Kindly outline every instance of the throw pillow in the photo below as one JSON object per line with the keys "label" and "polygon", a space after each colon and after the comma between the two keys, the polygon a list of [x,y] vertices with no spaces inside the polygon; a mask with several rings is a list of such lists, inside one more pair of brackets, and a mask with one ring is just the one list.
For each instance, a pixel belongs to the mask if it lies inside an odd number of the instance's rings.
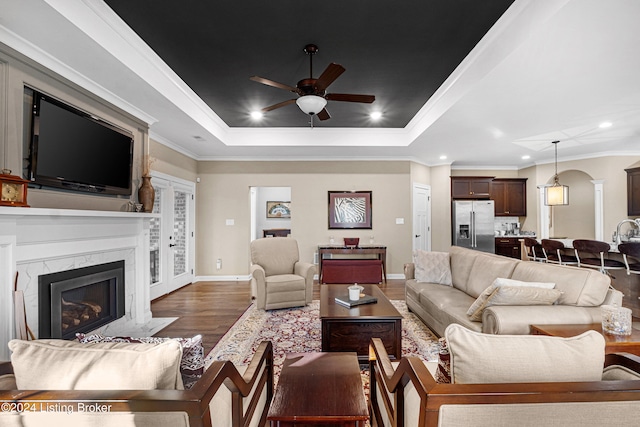
{"label": "throw pillow", "polygon": [[41,339],[33,341],[15,340],[10,341],[11,359],[18,390],[132,390],[183,389],[179,368],[182,351],[178,342],[170,341],[160,344],[99,343],[83,344],[74,341]]}
{"label": "throw pillow", "polygon": [[485,304],[487,299],[491,294],[495,288],[503,286],[515,286],[538,287],[548,289],[552,289],[555,287],[555,283],[537,282],[526,282],[512,279],[502,278],[496,278],[490,286],[483,291],[469,308],[467,312],[467,316],[472,316],[479,308]]}
{"label": "throw pillow", "polygon": [[559,299],[562,294],[559,290],[533,287],[509,286],[500,286],[495,288],[482,304],[481,303],[470,316],[470,320],[475,321],[481,321],[483,312],[486,307],[504,305],[515,306],[528,305],[526,306],[541,305],[552,305]]}
{"label": "throw pillow", "polygon": [[122,336],[109,337],[98,334],[85,335],[87,334],[77,333],[76,336],[80,343],[96,343],[111,342],[134,343],[159,344],[171,340],[177,341],[180,345],[182,349],[182,357],[180,363],[180,370],[185,390],[189,389],[200,379],[204,372],[205,363],[204,360],[204,351],[201,335],[197,335],[191,338],[179,338],[145,337],[137,338]]}
{"label": "throw pillow", "polygon": [[453,383],[508,383],[531,382],[567,382],[598,381],[602,378],[605,354],[605,341],[603,335],[595,331],[588,331],[578,336],[567,338],[537,335],[501,335],[485,334],[469,330],[458,324],[450,324],[444,332],[448,344],[450,355],[451,378]]}
{"label": "throw pillow", "polygon": [[434,283],[452,286],[452,279],[450,266],[449,253],[445,252],[434,252],[419,250],[414,251],[413,258],[415,266],[415,279],[419,282]]}
{"label": "throw pillow", "polygon": [[435,374],[435,378],[436,382],[441,383],[451,383],[450,366],[450,356],[446,339],[443,337],[439,339],[439,349],[438,364],[437,369]]}

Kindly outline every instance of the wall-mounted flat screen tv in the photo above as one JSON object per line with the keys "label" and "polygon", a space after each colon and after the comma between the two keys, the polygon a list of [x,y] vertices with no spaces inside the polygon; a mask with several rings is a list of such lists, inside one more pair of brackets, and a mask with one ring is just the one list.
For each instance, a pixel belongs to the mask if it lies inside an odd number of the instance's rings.
{"label": "wall-mounted flat screen tv", "polygon": [[34,90],[32,116],[32,124],[27,173],[30,180],[36,184],[70,190],[113,195],[130,195],[132,191],[132,167],[134,142],[132,134],[107,122],[39,92]]}

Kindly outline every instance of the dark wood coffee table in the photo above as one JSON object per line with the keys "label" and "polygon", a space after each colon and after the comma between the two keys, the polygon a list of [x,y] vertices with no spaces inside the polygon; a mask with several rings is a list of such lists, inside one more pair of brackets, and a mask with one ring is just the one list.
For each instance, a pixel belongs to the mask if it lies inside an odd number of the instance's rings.
{"label": "dark wood coffee table", "polygon": [[279,378],[277,387],[267,417],[270,425],[282,427],[300,425],[337,425],[355,427],[364,426],[369,417],[358,360],[355,353],[321,353],[316,352],[287,354]]}
{"label": "dark wood coffee table", "polygon": [[530,325],[532,335],[544,335],[564,337],[570,337],[578,335],[589,330],[594,330],[602,334],[605,339],[605,354],[624,352],[635,354],[640,356],[640,331],[632,328],[632,334],[628,336],[615,335],[602,333],[602,327],[601,323],[596,323],[592,324],[568,324],[546,325]]}
{"label": "dark wood coffee table", "polygon": [[390,358],[399,360],[402,355],[402,316],[379,288],[375,285],[362,285],[364,288],[363,293],[377,298],[377,303],[361,305],[351,308],[335,303],[335,297],[347,294],[347,285],[330,284],[320,286],[320,311],[322,343],[322,351],[333,352],[356,351],[360,363],[368,363],[369,344],[372,337],[380,338],[384,344]]}

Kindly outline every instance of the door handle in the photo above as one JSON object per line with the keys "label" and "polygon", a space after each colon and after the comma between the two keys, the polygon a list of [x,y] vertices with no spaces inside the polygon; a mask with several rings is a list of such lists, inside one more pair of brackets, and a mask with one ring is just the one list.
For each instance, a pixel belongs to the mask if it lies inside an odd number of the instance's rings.
{"label": "door handle", "polygon": [[169,244],[169,247],[174,247],[177,245],[175,244]]}
{"label": "door handle", "polygon": [[418,234],[414,236],[417,238],[421,236],[421,235]]}

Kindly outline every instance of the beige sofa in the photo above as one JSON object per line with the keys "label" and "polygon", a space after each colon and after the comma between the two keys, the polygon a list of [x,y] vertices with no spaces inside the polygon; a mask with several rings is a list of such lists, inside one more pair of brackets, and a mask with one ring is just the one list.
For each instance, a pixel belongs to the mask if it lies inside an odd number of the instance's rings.
{"label": "beige sofa", "polygon": [[14,340],[9,344],[12,348],[12,362],[0,362],[0,401],[3,405],[0,414],[0,425],[10,427],[26,426],[47,427],[62,425],[70,427],[91,426],[112,427],[177,427],[181,426],[244,427],[264,426],[273,391],[273,351],[271,342],[261,343],[248,366],[237,367],[228,361],[214,361],[190,390],[183,390],[179,369],[182,348],[174,341],[161,344],[136,344],[112,343],[82,344],[70,341],[52,340],[20,341]]}
{"label": "beige sofa", "polygon": [[590,331],[577,337],[567,338],[527,335],[494,335],[475,332],[458,325],[450,325],[445,334],[449,344],[451,373],[454,383],[439,383],[435,381],[438,362],[425,362],[415,357],[404,358],[397,362],[391,362],[380,339],[372,339],[370,350],[370,389],[369,402],[372,426],[399,427],[509,427],[560,426],[564,427],[637,426],[640,418],[640,357],[628,354],[604,354],[604,339],[598,332]]}
{"label": "beige sofa", "polygon": [[[452,246],[448,254],[452,286],[437,283],[421,282],[415,279],[416,265],[411,263],[405,265],[406,288],[406,302],[409,309],[421,318],[424,323],[441,337],[449,323],[459,323],[472,330],[495,334],[529,334],[531,324],[588,324],[601,322],[601,304],[621,304],[623,294],[610,288],[610,277],[591,269],[563,266],[520,260]],[[499,305],[486,307],[482,313],[481,321],[472,321],[467,312],[474,302],[498,277],[526,282],[551,282],[562,294],[554,305]]]}

